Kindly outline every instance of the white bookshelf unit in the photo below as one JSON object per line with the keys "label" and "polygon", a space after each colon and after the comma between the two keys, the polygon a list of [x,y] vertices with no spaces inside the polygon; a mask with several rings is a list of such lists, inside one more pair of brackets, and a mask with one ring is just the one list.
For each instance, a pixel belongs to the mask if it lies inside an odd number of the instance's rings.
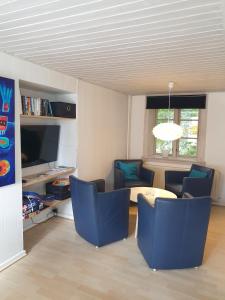
{"label": "white bookshelf unit", "polygon": [[[54,180],[55,178],[67,176],[76,172],[77,154],[77,120],[74,118],[70,118],[49,116],[29,115],[22,115],[22,103],[21,103],[20,118],[20,125],[60,125],[60,130],[58,156],[57,161],[52,163],[33,166],[22,169],[22,177],[24,182],[22,184],[24,191],[32,191],[41,194],[45,194],[45,183]],[[59,89],[26,81],[19,80],[20,96],[34,97],[38,97],[52,101],[56,101],[75,104],[77,99],[77,94],[71,91]],[[68,200],[45,202],[48,207],[36,215],[32,216],[32,219],[24,219],[24,230],[31,228],[34,224],[45,220],[54,215],[51,210],[56,207],[60,216],[72,218],[72,214],[71,199],[66,199]],[[56,168],[59,166],[63,166],[65,168]]]}

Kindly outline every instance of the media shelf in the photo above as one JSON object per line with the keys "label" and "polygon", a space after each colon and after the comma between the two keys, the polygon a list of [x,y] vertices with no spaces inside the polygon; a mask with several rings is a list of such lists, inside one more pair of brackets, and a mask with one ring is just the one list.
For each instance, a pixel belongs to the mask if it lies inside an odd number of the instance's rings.
{"label": "media shelf", "polygon": [[[53,82],[47,81],[46,84],[27,81],[19,80],[19,85],[21,100],[22,100],[22,96],[30,99],[27,103],[29,103],[29,114],[24,114],[24,109],[26,102],[20,101],[20,120],[21,128],[27,126],[49,126],[56,125],[60,127],[58,151],[56,162],[58,166],[72,166],[65,168],[56,168],[53,170],[49,170],[47,164],[31,166],[22,170],[23,178],[22,187],[23,191],[32,191],[41,195],[45,193],[45,183],[53,180],[57,178],[72,174],[76,171],[77,159],[77,118],[59,117],[51,116],[51,111],[46,109],[46,103],[42,102],[44,100],[51,102],[69,103],[76,106],[77,98],[77,93],[76,86],[66,84],[59,82],[56,86]],[[35,212],[28,218],[24,219],[24,231],[48,219],[53,216],[52,210],[57,207],[58,211],[58,215],[69,217],[72,217],[72,211],[71,198],[62,201],[56,200],[44,202],[45,206],[40,212]],[[43,106],[43,112],[40,110],[39,101]],[[30,104],[32,108],[30,111]]]}
{"label": "media shelf", "polygon": [[29,115],[25,115],[21,114],[20,117],[24,119],[34,119],[49,120],[76,120],[76,118],[71,118],[59,117],[49,116],[45,116]]}
{"label": "media shelf", "polygon": [[38,210],[34,212],[29,213],[24,219],[24,220],[28,220],[31,219],[36,216],[39,215],[47,209],[49,208],[53,209],[54,208],[58,208],[60,206],[65,204],[69,202],[70,198],[66,198],[68,199],[60,200],[44,201],[43,200],[43,204],[46,206],[42,209],[40,210]]}
{"label": "media shelf", "polygon": [[27,181],[22,183],[23,188],[31,186],[39,183],[46,182],[59,176],[61,176],[71,174],[75,171],[75,168],[73,167],[68,167],[66,168],[61,168],[45,171],[47,172],[44,172],[32,175],[26,176],[23,177],[23,180]]}
{"label": "media shelf", "polygon": [[47,201],[43,201],[44,205],[48,207],[54,208],[64,204],[69,201],[70,198],[68,198],[64,200],[59,200]]}

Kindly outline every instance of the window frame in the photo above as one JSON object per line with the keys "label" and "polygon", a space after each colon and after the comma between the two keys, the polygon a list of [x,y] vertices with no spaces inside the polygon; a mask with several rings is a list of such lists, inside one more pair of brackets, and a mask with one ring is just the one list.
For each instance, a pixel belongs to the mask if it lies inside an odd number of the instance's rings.
{"label": "window frame", "polygon": [[[196,159],[198,157],[199,149],[200,129],[199,131],[201,120],[201,116],[200,109],[198,109],[198,117],[197,122],[198,120],[198,126],[197,137],[195,138],[188,138],[191,139],[197,140],[197,151],[196,156],[188,156],[180,155],[179,152],[179,147],[180,139],[176,141],[176,157],[186,158],[187,159],[192,159],[190,158]],[[181,121],[196,121],[189,119],[181,120],[181,110],[183,109],[178,109],[178,115],[179,113],[178,121],[180,125]],[[181,137],[181,139],[189,139],[186,137]]]}
{"label": "window frame", "polygon": [[[173,152],[165,158],[163,159],[170,161],[178,161],[199,162],[203,162],[204,160],[205,137],[206,135],[206,118],[207,110],[205,109],[199,109],[198,123],[197,146],[197,154],[195,157],[179,155],[179,140],[171,142],[173,143]],[[148,146],[145,146],[146,151],[144,157],[154,159],[158,159],[158,158],[162,159],[162,154],[160,154],[156,153],[156,139],[151,133],[151,137],[148,140]],[[147,122],[149,122],[148,128],[150,128],[150,132],[152,133],[152,130],[156,124],[157,120],[157,109],[151,109],[153,110],[148,110],[149,112],[149,117],[147,118]],[[181,109],[174,109],[174,121],[178,124],[180,123]],[[149,130],[148,129],[148,134],[149,134]]]}

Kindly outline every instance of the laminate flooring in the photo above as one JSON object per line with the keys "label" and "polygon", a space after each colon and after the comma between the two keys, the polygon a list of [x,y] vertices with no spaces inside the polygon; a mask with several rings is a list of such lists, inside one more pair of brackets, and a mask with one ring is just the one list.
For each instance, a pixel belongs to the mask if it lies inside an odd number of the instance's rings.
{"label": "laminate flooring", "polygon": [[62,300],[85,299],[89,300],[106,299],[111,300],[116,299],[121,300],[125,299],[136,300],[194,300],[198,299],[205,300],[216,299],[225,300],[225,207],[213,207],[212,209],[203,265],[198,269],[175,270],[151,272],[138,249],[134,234],[136,207],[131,207],[130,212],[130,235],[128,239],[97,249],[78,236],[75,232],[73,222],[56,216],[24,233],[25,245],[28,255],[0,273],[0,300],[45,300],[49,299]]}

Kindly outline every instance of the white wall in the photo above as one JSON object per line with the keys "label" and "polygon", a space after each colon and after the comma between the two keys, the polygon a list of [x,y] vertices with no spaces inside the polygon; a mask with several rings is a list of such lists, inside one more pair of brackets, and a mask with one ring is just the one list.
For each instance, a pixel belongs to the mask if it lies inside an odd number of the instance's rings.
{"label": "white wall", "polygon": [[208,96],[207,124],[206,135],[205,160],[207,165],[214,167],[219,173],[219,177],[217,189],[218,189],[218,198],[216,199],[219,204],[225,205],[225,92],[219,92],[217,93],[209,93]]}
{"label": "white wall", "polygon": [[[225,205],[225,142],[224,138],[225,126],[225,119],[224,115],[225,111],[225,92],[219,92],[217,93],[209,93],[207,96],[208,101],[207,114],[206,145],[205,143],[205,158],[204,160],[207,166],[213,167],[217,172],[215,180],[214,193],[216,203]],[[130,124],[129,156],[132,158],[143,158],[144,133],[145,113],[145,95],[133,96],[131,101]],[[176,165],[180,168],[184,168],[184,165]],[[174,163],[172,167],[176,167]]]}
{"label": "white wall", "polygon": [[112,164],[114,159],[122,158],[126,158],[127,144],[128,105],[128,96],[114,91],[91,84],[83,81],[79,81],[78,94],[78,141],[78,173],[80,178],[90,180],[101,178],[106,179],[109,187],[111,187],[113,179],[112,172]]}
{"label": "white wall", "polygon": [[21,166],[20,143],[20,120],[19,116],[20,112],[20,104],[19,79],[20,79],[63,90],[70,91],[75,94],[76,90],[76,81],[74,78],[61,74],[22,60],[16,58],[0,52],[0,76],[10,78],[15,80],[15,109],[16,115],[15,120],[16,166],[16,183],[12,185],[0,188],[0,270],[24,255],[23,244],[23,233],[22,210],[21,212],[22,204]]}
{"label": "white wall", "polygon": [[129,143],[129,158],[134,159],[142,158],[143,154],[144,136],[144,123],[145,117],[146,97],[142,95],[140,96],[133,96],[130,102],[130,119],[129,138],[130,142]]}

